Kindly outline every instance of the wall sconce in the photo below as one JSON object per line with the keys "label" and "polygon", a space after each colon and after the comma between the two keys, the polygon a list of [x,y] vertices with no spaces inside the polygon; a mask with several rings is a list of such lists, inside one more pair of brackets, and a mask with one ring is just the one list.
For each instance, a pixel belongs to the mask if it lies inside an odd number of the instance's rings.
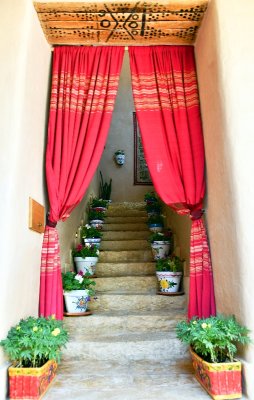
{"label": "wall sconce", "polygon": [[114,154],[114,158],[116,163],[121,166],[125,163],[125,152],[122,150],[117,150]]}

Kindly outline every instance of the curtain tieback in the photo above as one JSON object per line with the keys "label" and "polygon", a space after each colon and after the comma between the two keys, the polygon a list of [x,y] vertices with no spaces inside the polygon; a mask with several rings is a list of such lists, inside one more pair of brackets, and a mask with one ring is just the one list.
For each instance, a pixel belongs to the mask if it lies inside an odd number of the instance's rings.
{"label": "curtain tieback", "polygon": [[196,209],[198,210],[194,210],[190,212],[190,219],[193,221],[197,220],[201,218],[205,211],[204,209]]}
{"label": "curtain tieback", "polygon": [[46,221],[46,225],[50,227],[55,228],[57,226],[57,222],[53,222],[50,220],[49,219],[49,214],[47,214]]}

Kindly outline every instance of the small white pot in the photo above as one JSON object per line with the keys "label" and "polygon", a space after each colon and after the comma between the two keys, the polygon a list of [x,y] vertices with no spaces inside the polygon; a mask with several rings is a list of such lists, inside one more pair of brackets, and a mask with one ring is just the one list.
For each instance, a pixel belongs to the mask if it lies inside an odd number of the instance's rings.
{"label": "small white pot", "polygon": [[162,259],[166,258],[169,254],[170,248],[170,242],[162,241],[156,241],[152,243],[151,242],[152,251],[154,259],[155,260]]}
{"label": "small white pot", "polygon": [[88,303],[89,295],[87,290],[71,290],[73,291],[64,292],[64,297],[66,309],[68,313],[81,313],[86,312]]}
{"label": "small white pot", "polygon": [[86,258],[78,257],[74,257],[74,259],[76,266],[77,272],[81,272],[85,275],[87,272],[92,275],[96,274],[95,273],[96,265],[98,261],[98,257],[84,257]]}
{"label": "small white pot", "polygon": [[182,275],[182,272],[158,272],[157,270],[156,274],[160,287],[160,292],[165,293],[174,293],[179,291],[179,288]]}
{"label": "small white pot", "polygon": [[84,244],[92,244],[97,245],[95,246],[99,249],[100,247],[101,239],[99,238],[83,238]]}
{"label": "small white pot", "polygon": [[161,232],[163,231],[163,227],[162,224],[158,224],[154,223],[155,224],[149,224],[149,230],[156,233],[157,232]]}
{"label": "small white pot", "polygon": [[91,220],[90,223],[91,226],[97,228],[95,229],[99,229],[101,230],[103,226],[104,222],[104,220]]}

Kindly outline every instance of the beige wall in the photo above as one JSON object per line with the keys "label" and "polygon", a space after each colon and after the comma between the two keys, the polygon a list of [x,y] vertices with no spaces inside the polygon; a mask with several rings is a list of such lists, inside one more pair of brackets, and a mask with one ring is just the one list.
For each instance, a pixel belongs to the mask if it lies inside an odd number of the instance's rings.
{"label": "beige wall", "polygon": [[[198,37],[196,45],[196,55],[199,83],[206,152],[208,193],[207,200],[207,219],[214,271],[216,295],[218,311],[228,314],[235,314],[239,320],[253,330],[254,326],[253,300],[254,264],[253,230],[254,222],[253,204],[254,190],[253,180],[254,162],[253,152],[254,146],[253,123],[254,97],[254,81],[253,77],[254,65],[254,48],[253,44],[254,30],[253,20],[254,10],[254,4],[252,0],[245,0],[244,4],[237,0],[212,0]],[[245,374],[249,398],[254,399],[254,347],[250,346],[246,355]]]}
{"label": "beige wall", "polygon": [[[121,73],[119,87],[109,135],[99,168],[102,172],[107,181],[112,177],[112,195],[111,197],[113,201],[142,201],[146,192],[152,190],[152,186],[133,185],[134,177],[134,153],[133,122],[132,115],[134,108],[131,86],[131,79],[130,72],[128,51],[125,51],[124,61]],[[119,149],[124,149],[126,156],[126,163],[122,166],[117,166],[113,160],[114,152]]]}

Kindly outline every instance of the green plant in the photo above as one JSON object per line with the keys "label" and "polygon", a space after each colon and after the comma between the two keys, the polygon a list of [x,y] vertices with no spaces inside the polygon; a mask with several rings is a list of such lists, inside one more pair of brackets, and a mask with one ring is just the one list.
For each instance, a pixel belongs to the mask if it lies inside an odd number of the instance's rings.
{"label": "green plant", "polygon": [[89,221],[94,220],[104,220],[105,218],[105,213],[102,211],[98,211],[91,209],[90,209],[88,213],[88,217]]}
{"label": "green plant", "polygon": [[75,257],[83,257],[81,258],[90,257],[98,257],[99,253],[99,251],[96,245],[94,244],[85,244],[87,245],[78,244],[72,251],[72,256]]}
{"label": "green plant", "polygon": [[60,349],[65,346],[68,340],[68,332],[63,327],[62,321],[56,320],[53,316],[48,318],[40,317],[41,318],[29,317],[26,319],[21,319],[18,324],[10,329],[8,333],[7,338],[1,341],[0,343],[11,362],[15,362],[15,367],[30,367],[34,368],[43,366],[47,361],[52,359],[58,362],[60,361]]}
{"label": "green plant", "polygon": [[100,172],[100,182],[99,193],[99,197],[105,200],[110,200],[111,193],[112,189],[112,180],[111,177],[109,183],[105,182],[104,181],[101,170]]}
{"label": "green plant", "polygon": [[103,199],[95,198],[93,198],[90,204],[90,208],[102,207],[107,208],[108,204],[108,201]]}
{"label": "green plant", "polygon": [[87,295],[90,296],[94,295],[95,293],[94,289],[90,287],[96,285],[96,284],[93,280],[89,279],[89,274],[84,275],[81,271],[77,274],[75,272],[69,271],[67,272],[62,274],[63,290],[67,292],[69,291],[76,290],[87,290]]}
{"label": "green plant", "polygon": [[246,344],[250,343],[249,330],[237,322],[234,316],[225,316],[219,315],[213,317],[202,319],[198,319],[194,318],[190,321],[180,321],[176,326],[177,337],[183,342],[190,345],[194,351],[206,361],[214,363],[226,362],[228,361],[233,362],[237,350],[236,343]]}
{"label": "green plant", "polygon": [[183,264],[184,260],[180,259],[180,257],[173,255],[169,257],[164,259],[158,259],[156,262],[156,271],[161,272],[183,272]]}
{"label": "green plant", "polygon": [[154,214],[150,216],[149,215],[148,222],[147,220],[148,225],[153,224],[161,224],[162,226],[164,225],[163,216],[158,214]]}
{"label": "green plant", "polygon": [[164,241],[171,242],[172,235],[172,231],[169,229],[163,232],[156,232],[151,234],[148,239],[149,242],[152,243],[156,241]]}
{"label": "green plant", "polygon": [[81,237],[85,239],[86,238],[101,238],[102,236],[102,235],[101,231],[100,231],[94,227],[88,224],[84,225],[86,226],[82,226],[81,231]]}
{"label": "green plant", "polygon": [[146,207],[145,206],[147,213],[155,213],[160,214],[161,212],[162,207],[160,203],[158,202],[150,202],[152,203],[147,202]]}
{"label": "green plant", "polygon": [[155,192],[151,191],[152,192],[147,192],[144,197],[144,201],[147,202],[158,202],[158,198]]}
{"label": "green plant", "polygon": [[115,153],[115,156],[120,155],[125,155],[125,154],[124,150],[119,150],[115,151],[114,155]]}

